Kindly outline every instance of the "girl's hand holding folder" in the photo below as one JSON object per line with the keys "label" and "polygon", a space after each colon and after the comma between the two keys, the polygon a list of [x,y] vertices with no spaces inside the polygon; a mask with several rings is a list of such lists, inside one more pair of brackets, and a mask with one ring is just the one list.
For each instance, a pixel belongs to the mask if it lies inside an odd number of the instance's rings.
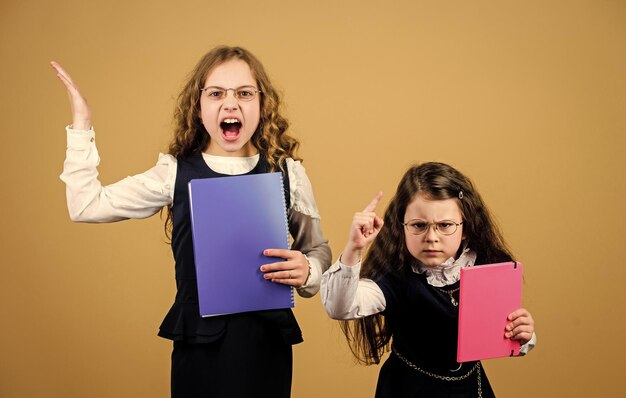
{"label": "girl's hand holding folder", "polygon": [[297,288],[305,285],[310,274],[310,267],[306,256],[299,251],[283,249],[265,249],[263,255],[270,257],[279,257],[287,260],[266,264],[261,267],[261,271],[266,272],[265,279],[278,283],[286,284]]}
{"label": "girl's hand holding folder", "polygon": [[508,316],[509,323],[506,326],[505,337],[515,340],[519,340],[521,345],[523,345],[529,342],[534,332],[534,321],[530,313],[526,309],[522,308],[515,311]]}

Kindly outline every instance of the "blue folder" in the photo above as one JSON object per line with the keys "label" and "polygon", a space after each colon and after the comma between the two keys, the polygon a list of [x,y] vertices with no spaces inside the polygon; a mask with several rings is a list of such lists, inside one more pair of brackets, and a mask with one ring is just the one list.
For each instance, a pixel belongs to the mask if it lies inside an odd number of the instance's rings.
{"label": "blue folder", "polygon": [[290,249],[285,195],[281,172],[190,180],[189,187],[192,231],[199,299],[200,315],[204,317],[269,309],[290,308],[294,306],[294,295],[292,287],[264,279],[259,267],[282,259],[263,256],[263,250],[271,248],[280,249]]}

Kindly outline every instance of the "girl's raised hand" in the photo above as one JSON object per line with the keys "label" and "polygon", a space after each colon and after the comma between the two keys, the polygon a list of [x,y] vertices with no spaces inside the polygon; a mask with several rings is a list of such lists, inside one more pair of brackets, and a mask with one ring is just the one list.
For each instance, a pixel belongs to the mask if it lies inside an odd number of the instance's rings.
{"label": "girl's raised hand", "polygon": [[81,130],[87,130],[91,128],[91,113],[85,98],[80,93],[77,86],[72,80],[69,74],[56,62],[52,61],[51,64],[52,68],[56,71],[57,76],[66,87],[70,101],[71,108],[72,112],[73,122],[72,124],[73,128]]}
{"label": "girl's raised hand", "polygon": [[515,311],[508,316],[509,323],[505,326],[505,337],[515,340],[519,340],[521,345],[525,344],[531,339],[534,332],[534,321],[530,313],[526,309],[522,308]]}
{"label": "girl's raised hand", "polygon": [[369,204],[365,207],[363,211],[355,213],[351,226],[348,241],[341,256],[341,262],[346,265],[354,265],[359,261],[363,251],[376,237],[380,231],[383,225],[383,220],[375,212],[376,207],[382,197],[382,192],[378,192]]}

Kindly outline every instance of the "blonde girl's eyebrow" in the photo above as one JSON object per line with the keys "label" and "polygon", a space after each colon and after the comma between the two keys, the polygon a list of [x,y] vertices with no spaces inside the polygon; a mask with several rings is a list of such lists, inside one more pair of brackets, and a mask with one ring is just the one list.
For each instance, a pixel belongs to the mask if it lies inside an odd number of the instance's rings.
{"label": "blonde girl's eyebrow", "polygon": [[237,91],[243,89],[249,88],[255,91],[261,92],[263,92],[256,87],[256,86],[248,84],[249,85],[244,85],[236,87],[230,88],[226,88],[218,86],[208,86],[200,89],[200,91],[214,90],[219,91],[228,91],[232,90]]}
{"label": "blonde girl's eyebrow", "polygon": [[226,90],[225,88],[218,86],[207,86],[201,89],[203,91],[211,89],[220,90]]}

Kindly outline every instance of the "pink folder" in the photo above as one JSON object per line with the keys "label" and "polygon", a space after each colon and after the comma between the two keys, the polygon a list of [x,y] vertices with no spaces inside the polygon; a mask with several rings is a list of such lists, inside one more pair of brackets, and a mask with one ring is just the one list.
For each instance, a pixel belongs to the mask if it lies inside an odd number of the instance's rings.
{"label": "pink folder", "polygon": [[508,262],[502,263],[476,266],[461,269],[458,331],[457,362],[464,362],[498,357],[519,355],[520,341],[504,338],[505,327],[508,322],[507,316],[515,310],[521,308],[522,279],[523,265],[518,262]]}

